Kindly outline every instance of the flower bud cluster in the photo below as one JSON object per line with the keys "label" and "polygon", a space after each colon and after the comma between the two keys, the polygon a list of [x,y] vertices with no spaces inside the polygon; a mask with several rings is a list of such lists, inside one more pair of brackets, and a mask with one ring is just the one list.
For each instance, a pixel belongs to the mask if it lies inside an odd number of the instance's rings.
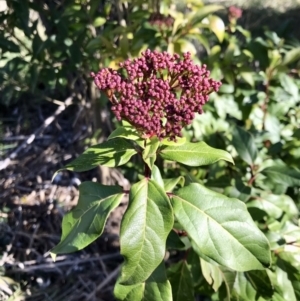
{"label": "flower bud cluster", "polygon": [[161,52],[146,50],[140,58],[133,59],[129,59],[119,65],[127,72],[127,77],[123,77],[116,71],[109,68],[105,68],[101,70],[96,74],[92,73],[96,86],[102,91],[106,93],[112,104],[112,110],[118,120],[122,119],[127,121],[131,124],[145,137],[150,137],[155,135],[160,139],[167,137],[171,140],[176,140],[176,137],[182,136],[181,132],[182,128],[191,123],[195,116],[195,113],[202,113],[202,107],[208,100],[209,94],[219,89],[221,83],[210,78],[210,74],[205,65],[201,66],[194,64],[189,53],[183,54],[183,59],[177,54],[172,55],[166,52]]}
{"label": "flower bud cluster", "polygon": [[237,20],[241,18],[242,16],[242,11],[243,13],[242,9],[239,8],[235,6],[230,6],[228,11],[229,15],[229,20]]}
{"label": "flower bud cluster", "polygon": [[166,16],[160,13],[154,13],[150,15],[149,22],[152,26],[156,26],[161,29],[164,28],[172,28],[172,27],[174,23],[174,18],[171,16],[170,15]]}

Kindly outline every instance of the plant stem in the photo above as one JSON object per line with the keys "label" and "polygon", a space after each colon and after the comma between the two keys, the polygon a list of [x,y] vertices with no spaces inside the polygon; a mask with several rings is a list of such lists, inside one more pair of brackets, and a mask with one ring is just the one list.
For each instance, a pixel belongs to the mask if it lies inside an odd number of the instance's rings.
{"label": "plant stem", "polygon": [[191,249],[192,248],[188,248],[185,252],[183,260],[186,261],[187,261],[188,256]]}
{"label": "plant stem", "polygon": [[149,179],[150,177],[151,179],[151,171],[148,165],[145,163],[144,168],[144,173],[145,177]]}
{"label": "plant stem", "polygon": [[251,170],[251,177],[249,181],[248,180],[248,185],[251,186],[252,186],[256,178],[256,174],[254,173],[254,169],[253,165],[250,166]]}

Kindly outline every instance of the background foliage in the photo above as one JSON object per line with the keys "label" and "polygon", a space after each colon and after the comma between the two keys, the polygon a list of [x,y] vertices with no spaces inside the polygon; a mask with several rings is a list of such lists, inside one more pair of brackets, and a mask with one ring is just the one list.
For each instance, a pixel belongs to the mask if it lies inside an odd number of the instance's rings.
{"label": "background foliage", "polygon": [[[117,63],[129,57],[134,57],[147,48],[177,52],[190,51],[198,62],[207,64],[214,78],[222,81],[223,85],[219,93],[211,96],[211,100],[205,107],[205,111],[184,133],[190,141],[204,141],[210,146],[226,150],[233,155],[235,166],[219,161],[208,167],[196,168],[172,164],[172,175],[169,170],[170,165],[167,161],[161,163],[163,173],[169,177],[180,176],[188,172],[190,182],[197,182],[229,197],[237,198],[245,203],[252,217],[269,240],[272,250],[272,266],[265,271],[240,272],[234,273],[201,260],[191,252],[183,260],[180,251],[176,253],[180,260],[167,271],[167,275],[174,289],[173,294],[180,301],[183,286],[192,293],[184,299],[194,300],[194,293],[199,300],[273,300],[300,300],[300,260],[299,256],[300,230],[299,226],[300,180],[299,162],[300,158],[300,77],[300,41],[293,34],[291,20],[281,15],[282,22],[270,25],[273,30],[263,27],[247,30],[245,18],[229,23],[227,10],[218,4],[204,5],[199,1],[174,2],[170,1],[130,1],[52,1],[8,0],[6,9],[0,15],[1,26],[0,41],[1,48],[0,69],[1,94],[0,101],[3,135],[12,112],[26,110],[36,104],[47,107],[52,113],[55,107],[71,95],[76,104],[93,108],[87,114],[93,117],[93,132],[102,138],[108,136],[114,120],[108,113],[109,103],[94,89],[89,73],[104,66],[117,67]],[[151,14],[158,12],[175,20],[172,26],[159,27],[151,22]],[[134,172],[123,169],[125,176],[131,180],[136,180],[139,170],[133,160]],[[29,134],[33,126],[30,116],[22,121],[23,133]],[[17,144],[3,144],[1,156],[8,156]],[[103,120],[103,111],[107,117]]]}

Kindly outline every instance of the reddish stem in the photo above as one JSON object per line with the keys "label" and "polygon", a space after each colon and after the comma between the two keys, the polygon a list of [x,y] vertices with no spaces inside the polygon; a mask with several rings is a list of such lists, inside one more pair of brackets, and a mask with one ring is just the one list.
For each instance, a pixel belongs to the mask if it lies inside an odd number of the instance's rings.
{"label": "reddish stem", "polygon": [[257,175],[255,173],[254,175],[254,170],[253,165],[250,166],[251,170],[251,177],[249,181],[248,180],[248,185],[251,186],[252,186],[255,180]]}
{"label": "reddish stem", "polygon": [[144,172],[145,177],[149,179],[150,177],[151,179],[151,171],[148,165],[145,163]]}

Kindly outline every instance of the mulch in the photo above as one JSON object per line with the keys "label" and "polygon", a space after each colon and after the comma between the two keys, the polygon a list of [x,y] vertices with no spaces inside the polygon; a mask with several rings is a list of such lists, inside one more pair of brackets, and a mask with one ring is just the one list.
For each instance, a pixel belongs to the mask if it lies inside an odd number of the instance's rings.
{"label": "mulch", "polygon": [[54,172],[79,155],[93,138],[91,121],[89,110],[80,104],[68,100],[64,103],[29,104],[11,109],[7,112],[1,109],[2,127],[2,137],[0,141],[0,274],[0,300],[56,301],[71,300],[114,300],[112,292],[122,260],[119,251],[118,233],[121,218],[126,208],[126,199],[111,215],[106,226],[105,233],[88,247],[75,253],[58,256],[54,263],[48,251],[60,241],[62,217],[78,202],[78,185],[84,180],[103,180],[104,173],[109,180],[107,184],[118,184],[128,189],[128,183],[117,169],[103,170],[99,168],[79,174],[67,171],[59,173],[55,179],[51,182]]}

